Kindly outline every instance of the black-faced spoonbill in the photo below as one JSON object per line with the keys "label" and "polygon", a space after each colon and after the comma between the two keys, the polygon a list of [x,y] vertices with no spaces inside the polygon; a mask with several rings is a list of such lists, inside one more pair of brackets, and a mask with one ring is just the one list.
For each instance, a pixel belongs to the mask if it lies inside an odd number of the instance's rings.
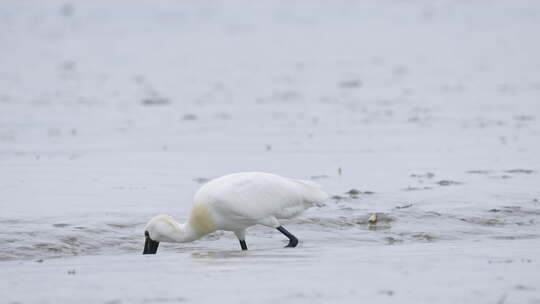
{"label": "black-faced spoonbill", "polygon": [[245,229],[258,224],[277,229],[289,239],[288,247],[296,247],[298,239],[280,224],[279,219],[287,219],[297,216],[312,205],[326,201],[328,196],[317,184],[307,181],[287,178],[272,174],[259,172],[247,172],[227,175],[213,180],[202,186],[195,195],[193,204],[188,221],[184,224],[177,223],[170,215],[159,215],[151,219],[145,228],[145,235],[146,239],[143,254],[156,254],[160,242],[173,242],[182,243],[196,240],[207,234],[218,230],[233,231],[239,240],[242,250],[247,250],[245,239]]}

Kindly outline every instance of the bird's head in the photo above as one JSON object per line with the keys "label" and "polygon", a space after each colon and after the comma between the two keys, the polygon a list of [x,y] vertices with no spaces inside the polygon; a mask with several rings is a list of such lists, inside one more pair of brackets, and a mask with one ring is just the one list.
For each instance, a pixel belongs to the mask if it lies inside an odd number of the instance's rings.
{"label": "bird's head", "polygon": [[155,254],[157,251],[160,242],[172,242],[176,241],[173,237],[182,231],[182,227],[177,223],[174,220],[171,216],[165,215],[158,215],[153,218],[149,221],[145,227],[145,244],[143,254]]}

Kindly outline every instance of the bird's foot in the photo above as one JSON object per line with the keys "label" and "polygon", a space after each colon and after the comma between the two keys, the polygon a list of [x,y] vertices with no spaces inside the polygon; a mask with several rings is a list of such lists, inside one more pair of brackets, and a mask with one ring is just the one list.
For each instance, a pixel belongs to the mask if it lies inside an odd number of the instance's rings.
{"label": "bird's foot", "polygon": [[283,247],[286,248],[293,248],[297,246],[298,242],[298,240],[297,239],[293,239],[292,241],[291,239],[287,246]]}

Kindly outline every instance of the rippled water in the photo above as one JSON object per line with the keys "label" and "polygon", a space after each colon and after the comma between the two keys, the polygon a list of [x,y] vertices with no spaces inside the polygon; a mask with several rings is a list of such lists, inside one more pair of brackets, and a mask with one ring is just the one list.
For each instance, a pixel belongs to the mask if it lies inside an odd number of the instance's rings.
{"label": "rippled water", "polygon": [[[305,214],[285,224],[301,238],[310,243],[328,242],[335,243],[374,243],[384,245],[392,245],[419,242],[442,242],[450,240],[497,240],[536,239],[540,237],[540,202],[531,194],[530,199],[514,200],[510,198],[483,204],[481,195],[475,195],[477,201],[445,200],[439,192],[447,191],[446,186],[453,187],[450,194],[489,185],[489,179],[483,182],[475,181],[444,183],[430,181],[431,186],[422,190],[426,195],[411,194],[411,186],[399,191],[387,193],[379,193],[354,189],[333,195],[326,203],[311,209]],[[0,223],[4,228],[0,240],[5,245],[0,248],[0,260],[33,259],[43,259],[79,255],[93,255],[117,253],[139,253],[143,240],[142,231],[147,219],[128,212],[124,215],[82,214],[78,217],[14,218],[1,218]],[[171,245],[167,246],[178,249],[203,246],[209,250],[234,250],[237,245],[232,233],[216,232],[193,244]],[[253,239],[252,247],[278,245],[284,241],[281,236],[265,227],[256,227],[249,230],[248,242]],[[526,182],[539,180],[535,170],[528,170],[525,176],[522,170],[505,170],[505,174]],[[171,204],[181,212],[187,213],[190,204]],[[343,176],[323,179],[336,185],[343,181]],[[418,182],[418,174],[411,174],[412,181]],[[431,172],[427,178],[436,180]],[[535,189],[531,187],[530,191],[534,193]],[[199,186],[194,184],[193,190]],[[466,181],[467,175],[462,176]]]}

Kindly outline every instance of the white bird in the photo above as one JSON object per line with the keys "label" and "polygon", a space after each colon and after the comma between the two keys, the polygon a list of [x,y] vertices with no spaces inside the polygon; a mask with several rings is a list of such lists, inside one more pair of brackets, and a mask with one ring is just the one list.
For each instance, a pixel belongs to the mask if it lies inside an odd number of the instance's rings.
{"label": "white bird", "polygon": [[156,254],[159,242],[173,242],[182,243],[197,240],[205,235],[218,230],[233,231],[239,240],[242,250],[247,250],[245,239],[246,228],[258,224],[277,229],[290,239],[287,247],[296,247],[298,239],[279,224],[279,219],[288,219],[298,215],[314,204],[318,204],[327,200],[328,196],[317,184],[309,181],[287,178],[272,174],[259,172],[246,172],[227,175],[213,180],[202,186],[195,195],[193,204],[188,221],[184,224],[177,223],[170,215],[159,215],[151,219],[145,227],[145,235],[146,239],[143,254]]}

